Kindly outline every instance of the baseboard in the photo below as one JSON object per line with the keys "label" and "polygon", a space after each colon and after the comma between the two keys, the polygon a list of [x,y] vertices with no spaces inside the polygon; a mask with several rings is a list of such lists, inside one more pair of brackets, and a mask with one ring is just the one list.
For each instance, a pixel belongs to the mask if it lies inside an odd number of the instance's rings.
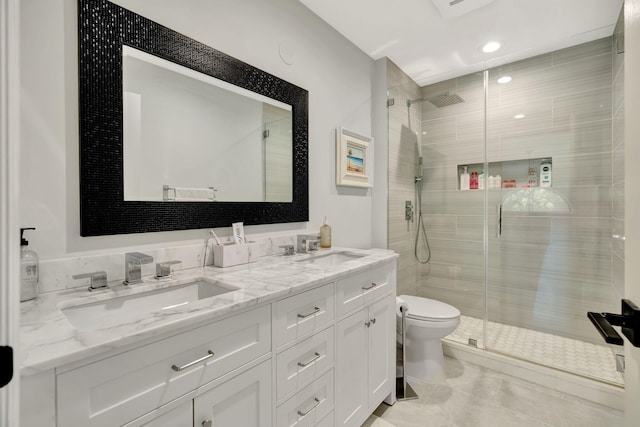
{"label": "baseboard", "polygon": [[442,340],[444,354],[455,359],[465,361],[549,388],[618,410],[624,410],[624,388],[604,383],[533,363],[480,349],[459,343]]}

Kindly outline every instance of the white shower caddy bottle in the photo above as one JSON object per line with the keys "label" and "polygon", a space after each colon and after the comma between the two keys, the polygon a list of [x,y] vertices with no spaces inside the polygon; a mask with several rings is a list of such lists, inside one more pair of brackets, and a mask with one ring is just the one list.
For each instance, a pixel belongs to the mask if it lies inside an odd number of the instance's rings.
{"label": "white shower caddy bottle", "polygon": [[464,170],[460,175],[460,190],[469,190],[470,188],[470,176],[468,172],[468,166],[463,166]]}

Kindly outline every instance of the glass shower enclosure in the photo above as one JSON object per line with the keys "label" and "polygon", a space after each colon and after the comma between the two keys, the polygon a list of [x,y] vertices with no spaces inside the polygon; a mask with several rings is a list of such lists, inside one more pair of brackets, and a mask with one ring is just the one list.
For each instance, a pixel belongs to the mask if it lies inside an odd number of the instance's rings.
{"label": "glass shower enclosure", "polygon": [[[412,137],[415,165],[423,157],[421,207],[431,252],[431,261],[421,265],[400,247],[399,287],[412,294],[443,301],[456,307],[462,312],[461,326],[446,340],[491,351],[584,376],[622,387],[622,375],[616,371],[615,354],[622,352],[621,347],[606,346],[587,318],[586,311],[615,311],[619,302],[620,268],[616,264],[615,229],[625,214],[618,208],[624,200],[624,190],[619,188],[621,162],[615,117],[622,104],[614,89],[616,54],[610,37],[416,89],[404,83],[391,89],[396,104],[389,107],[391,150],[394,140],[400,140],[400,152],[410,157]],[[393,163],[394,156],[390,155],[390,192],[394,180],[401,178],[402,163]],[[461,189],[461,176],[466,168],[470,174],[472,190]],[[390,248],[395,244],[394,227],[390,224]],[[400,272],[412,264],[415,275]]]}

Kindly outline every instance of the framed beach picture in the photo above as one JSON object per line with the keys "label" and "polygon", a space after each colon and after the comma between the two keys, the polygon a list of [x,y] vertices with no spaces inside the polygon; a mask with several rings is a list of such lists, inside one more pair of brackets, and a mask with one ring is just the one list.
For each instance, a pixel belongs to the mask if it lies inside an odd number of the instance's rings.
{"label": "framed beach picture", "polygon": [[370,145],[373,141],[373,138],[361,135],[343,128],[336,128],[336,185],[368,188],[372,187],[369,177],[372,166],[370,163],[371,152],[370,154]]}

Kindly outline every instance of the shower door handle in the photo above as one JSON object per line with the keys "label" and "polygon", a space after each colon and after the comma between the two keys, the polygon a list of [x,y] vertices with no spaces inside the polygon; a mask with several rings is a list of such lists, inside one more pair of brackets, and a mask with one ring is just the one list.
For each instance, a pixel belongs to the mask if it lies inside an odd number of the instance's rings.
{"label": "shower door handle", "polygon": [[497,239],[501,239],[502,235],[502,204],[498,204],[497,206],[496,213],[496,237]]}
{"label": "shower door handle", "polygon": [[605,340],[608,343],[623,345],[623,341],[619,334],[611,326],[620,326],[623,334],[627,337],[631,344],[636,347],[640,347],[640,308],[628,299],[622,299],[621,314],[587,312],[589,318]]}

